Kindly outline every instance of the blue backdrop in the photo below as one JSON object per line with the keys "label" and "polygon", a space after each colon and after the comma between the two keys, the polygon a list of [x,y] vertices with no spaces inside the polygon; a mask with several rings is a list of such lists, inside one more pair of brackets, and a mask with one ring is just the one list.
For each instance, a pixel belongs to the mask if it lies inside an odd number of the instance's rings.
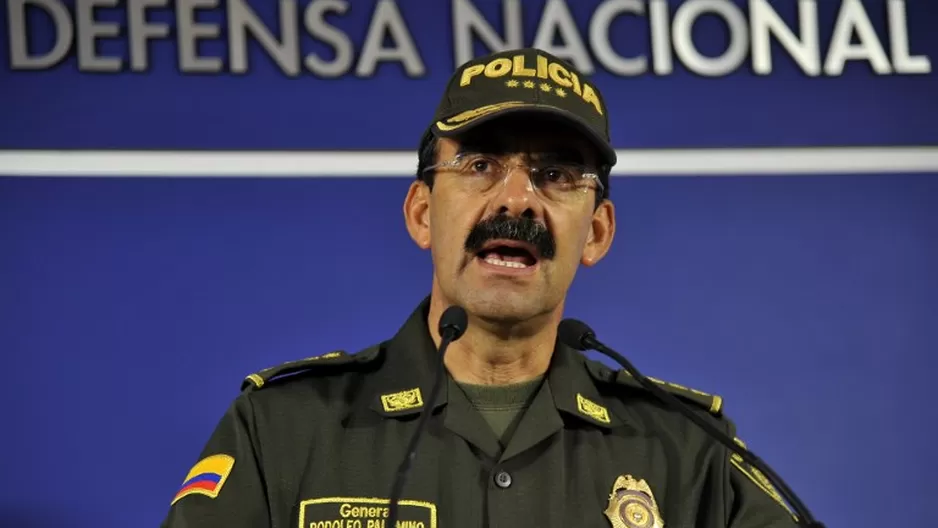
{"label": "blue backdrop", "polygon": [[[614,143],[621,149],[646,149],[663,161],[690,148],[811,147],[834,158],[851,156],[828,146],[938,146],[938,80],[930,61],[938,57],[938,4],[928,1],[733,2],[728,0],[624,2],[497,1],[219,2],[187,18],[192,1],[147,10],[146,20],[167,25],[140,56],[141,24],[123,7],[86,10],[87,2],[7,0],[0,14],[0,117],[0,346],[7,371],[0,395],[5,404],[0,526],[154,526],[245,375],[266,366],[339,348],[355,351],[390,336],[429,289],[430,257],[409,243],[400,208],[410,177],[398,168],[373,178],[330,178],[328,167],[302,167],[308,178],[193,177],[184,167],[167,165],[163,177],[138,177],[142,169],[161,171],[161,153],[108,179],[92,170],[49,178],[9,161],[30,151],[93,149],[102,168],[119,150],[177,151],[394,151],[414,149],[466,41],[480,54],[492,38],[542,44],[592,67],[612,117]],[[599,266],[579,273],[566,312],[585,321],[650,375],[722,395],[743,439],[784,476],[820,518],[832,527],[935,526],[930,500],[938,492],[930,384],[938,366],[938,163],[931,171],[847,174],[770,175],[694,176],[692,170],[668,177],[616,177],[611,185],[620,227],[612,252]],[[773,37],[767,54],[757,42],[775,12],[807,44],[796,54]],[[246,33],[246,72],[239,72],[240,37],[255,15],[275,40]],[[602,43],[621,57],[647,56],[649,70],[628,75]],[[89,47],[92,23],[113,23],[116,34]],[[194,20],[215,32],[188,55]],[[217,71],[195,72],[195,55],[218,58]],[[604,31],[603,17],[631,5],[645,14],[616,17]],[[741,60],[712,63],[729,48]],[[368,69],[373,57],[398,56]],[[688,25],[698,7],[712,11]]]}

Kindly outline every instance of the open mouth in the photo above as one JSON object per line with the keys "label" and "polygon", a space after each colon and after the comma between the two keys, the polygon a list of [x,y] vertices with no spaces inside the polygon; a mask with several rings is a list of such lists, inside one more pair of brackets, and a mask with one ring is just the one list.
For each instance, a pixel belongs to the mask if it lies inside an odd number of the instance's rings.
{"label": "open mouth", "polygon": [[493,242],[477,253],[477,257],[486,263],[495,266],[516,269],[525,269],[536,265],[538,260],[534,249],[527,244],[511,242]]}

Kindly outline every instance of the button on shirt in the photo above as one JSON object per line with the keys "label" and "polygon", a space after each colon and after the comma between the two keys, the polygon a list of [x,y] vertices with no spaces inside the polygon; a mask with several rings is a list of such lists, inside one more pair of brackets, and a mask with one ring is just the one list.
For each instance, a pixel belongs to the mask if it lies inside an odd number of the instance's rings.
{"label": "button on shirt", "polygon": [[503,489],[511,486],[512,480],[510,474],[504,471],[498,471],[495,476],[495,482],[498,487]]}

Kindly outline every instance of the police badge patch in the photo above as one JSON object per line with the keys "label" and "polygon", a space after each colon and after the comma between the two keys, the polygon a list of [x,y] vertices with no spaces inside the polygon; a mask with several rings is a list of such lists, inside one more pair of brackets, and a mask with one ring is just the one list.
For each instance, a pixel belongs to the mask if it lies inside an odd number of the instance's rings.
{"label": "police badge patch", "polygon": [[625,475],[617,478],[610,495],[607,508],[604,512],[614,528],[664,528],[664,523],[650,487],[643,479],[637,480],[630,475]]}

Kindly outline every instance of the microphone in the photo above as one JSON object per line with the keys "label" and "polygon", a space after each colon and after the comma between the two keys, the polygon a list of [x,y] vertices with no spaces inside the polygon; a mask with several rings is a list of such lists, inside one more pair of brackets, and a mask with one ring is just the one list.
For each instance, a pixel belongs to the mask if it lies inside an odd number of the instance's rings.
{"label": "microphone", "polygon": [[623,356],[605,345],[596,338],[595,333],[587,324],[575,319],[565,319],[558,325],[558,336],[561,342],[572,348],[582,351],[590,349],[600,352],[617,362],[640,384],[668,406],[678,411],[701,428],[709,435],[741,457],[749,464],[765,474],[778,489],[783,497],[795,510],[798,525],[810,528],[824,528],[824,525],[815,519],[809,510],[778,474],[773,471],[766,463],[750,451],[739,446],[727,435],[700,417],[674,396],[646,378]]}
{"label": "microphone", "polygon": [[391,490],[388,519],[385,525],[392,528],[396,527],[400,497],[420,440],[425,430],[429,416],[441,389],[444,367],[443,360],[445,352],[449,345],[460,338],[464,333],[468,325],[468,319],[466,311],[462,308],[454,305],[447,308],[443,313],[439,321],[438,330],[441,338],[434,381],[429,398],[425,403],[416,428],[407,448],[406,454],[397,471]]}

